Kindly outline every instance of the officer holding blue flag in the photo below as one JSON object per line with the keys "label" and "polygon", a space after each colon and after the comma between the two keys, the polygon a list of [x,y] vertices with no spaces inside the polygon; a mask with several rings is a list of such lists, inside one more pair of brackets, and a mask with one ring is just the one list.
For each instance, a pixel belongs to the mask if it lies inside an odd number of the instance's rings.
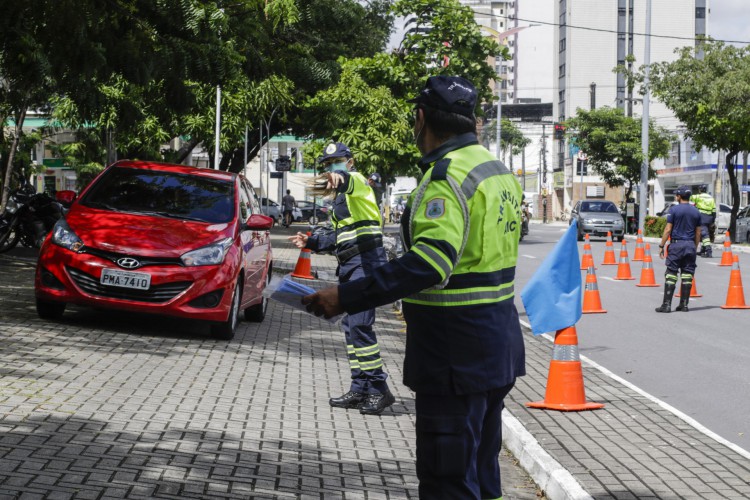
{"label": "officer holding blue flag", "polygon": [[521,187],[507,167],[477,142],[475,113],[478,92],[470,81],[458,76],[431,76],[418,96],[410,101],[415,104],[414,138],[423,156],[418,165],[425,174],[416,190],[411,194],[401,221],[401,228],[407,253],[375,270],[370,276],[327,289],[302,299],[314,313],[328,317],[343,311],[354,312],[403,299],[403,312],[407,325],[404,383],[415,392],[417,472],[420,498],[498,499],[502,496],[498,459],[501,443],[501,414],[504,398],[514,385],[516,378],[525,374],[524,344],[514,300],[514,281],[520,231]]}
{"label": "officer holding blue flag", "polygon": [[678,204],[671,207],[667,216],[667,223],[664,230],[659,247],[659,256],[664,258],[666,240],[671,237],[666,263],[665,284],[663,302],[661,306],[655,309],[658,313],[671,313],[671,303],[675,290],[679,271],[681,283],[680,303],[676,309],[677,311],[688,312],[688,304],[691,291],[693,278],[696,268],[697,249],[701,241],[701,215],[697,208],[689,203],[691,195],[691,189],[687,186],[679,186],[674,192]]}

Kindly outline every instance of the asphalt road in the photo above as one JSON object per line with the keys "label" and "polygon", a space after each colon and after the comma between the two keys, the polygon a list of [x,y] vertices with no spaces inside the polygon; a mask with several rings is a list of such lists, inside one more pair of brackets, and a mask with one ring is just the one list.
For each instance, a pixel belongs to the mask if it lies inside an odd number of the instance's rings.
{"label": "asphalt road", "polygon": [[[719,307],[725,303],[731,267],[718,267],[722,252],[714,252],[714,259],[699,259],[696,275],[696,286],[701,298],[690,298],[690,313],[657,314],[654,310],[662,302],[665,264],[652,250],[656,280],[660,287],[648,288],[637,287],[641,272],[641,262],[632,262],[635,246],[634,241],[627,241],[633,281],[616,281],[617,266],[601,266],[605,249],[605,239],[595,238],[591,242],[601,300],[607,314],[584,314],[577,326],[580,353],[617,375],[684,413],[720,436],[750,452],[750,328],[750,310],[724,310]],[[568,226],[532,224],[530,233],[520,245],[515,290],[520,291]],[[740,254],[740,261],[744,283],[750,284],[750,254]],[[525,316],[519,292],[517,302],[520,311]],[[615,242],[615,254],[619,261],[620,244]],[[674,310],[680,299],[674,297],[672,305]],[[579,255],[583,256],[583,243],[579,243]],[[586,272],[582,271],[583,282]]]}

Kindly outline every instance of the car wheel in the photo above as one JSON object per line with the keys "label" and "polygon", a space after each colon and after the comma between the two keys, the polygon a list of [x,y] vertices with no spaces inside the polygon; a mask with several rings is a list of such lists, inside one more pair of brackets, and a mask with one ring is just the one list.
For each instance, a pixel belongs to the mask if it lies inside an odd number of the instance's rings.
{"label": "car wheel", "polygon": [[39,318],[50,320],[56,320],[62,317],[66,308],[66,303],[62,302],[52,302],[36,299],[36,307]]}
{"label": "car wheel", "polygon": [[[262,322],[265,318],[269,300],[267,297],[263,296],[261,302],[257,304],[247,308],[244,311],[245,320],[253,322]],[[269,268],[266,279],[264,289],[268,286],[271,280],[271,269]]]}
{"label": "car wheel", "polygon": [[577,241],[584,241],[584,237],[582,231],[579,229],[577,233]]}
{"label": "car wheel", "polygon": [[241,294],[242,285],[239,280],[235,287],[228,317],[226,321],[217,323],[211,326],[211,331],[214,336],[221,340],[230,340],[234,338],[236,328],[239,322],[239,313]]}

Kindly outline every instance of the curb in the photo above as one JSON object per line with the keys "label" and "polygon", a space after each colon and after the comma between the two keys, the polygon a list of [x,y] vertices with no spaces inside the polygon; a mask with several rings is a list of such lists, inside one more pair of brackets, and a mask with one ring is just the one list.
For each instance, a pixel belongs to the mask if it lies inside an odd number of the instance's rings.
{"label": "curb", "polygon": [[510,414],[508,410],[504,409],[502,415],[502,428],[503,442],[508,450],[519,460],[520,465],[531,477],[549,500],[593,500],[592,496],[587,493],[569,471],[547,453],[533,436],[526,429],[521,422]]}

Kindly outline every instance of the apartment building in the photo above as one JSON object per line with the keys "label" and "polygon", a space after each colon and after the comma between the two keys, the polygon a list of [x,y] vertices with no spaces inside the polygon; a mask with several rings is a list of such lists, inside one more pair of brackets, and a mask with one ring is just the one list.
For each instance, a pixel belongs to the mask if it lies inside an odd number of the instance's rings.
{"label": "apartment building", "polygon": [[[559,122],[576,115],[577,108],[587,109],[605,106],[621,108],[629,116],[642,117],[642,101],[638,87],[629,93],[624,76],[613,72],[617,65],[627,65],[628,55],[636,58],[631,67],[637,70],[643,63],[645,52],[646,12],[646,0],[555,0],[555,17],[559,22],[554,31],[554,42],[557,48],[553,63],[554,85],[553,95],[555,120]],[[656,0],[652,2],[651,25],[651,63],[676,59],[675,48],[696,44],[695,38],[707,32],[708,0]],[[579,152],[565,140],[556,140],[554,144],[553,169],[555,173],[553,211],[561,210],[572,205],[582,197],[602,197],[618,203],[622,201],[623,190],[610,188],[585,168],[585,162],[579,161]],[[656,123],[677,132],[680,124],[664,105],[651,99],[649,115]],[[662,180],[656,190],[658,199],[654,199],[653,186],[650,196],[652,206],[671,196],[671,191],[680,180],[680,172],[666,183]],[[691,170],[691,180],[708,178],[712,175],[710,161],[705,167],[706,173],[696,174],[699,169]]]}

